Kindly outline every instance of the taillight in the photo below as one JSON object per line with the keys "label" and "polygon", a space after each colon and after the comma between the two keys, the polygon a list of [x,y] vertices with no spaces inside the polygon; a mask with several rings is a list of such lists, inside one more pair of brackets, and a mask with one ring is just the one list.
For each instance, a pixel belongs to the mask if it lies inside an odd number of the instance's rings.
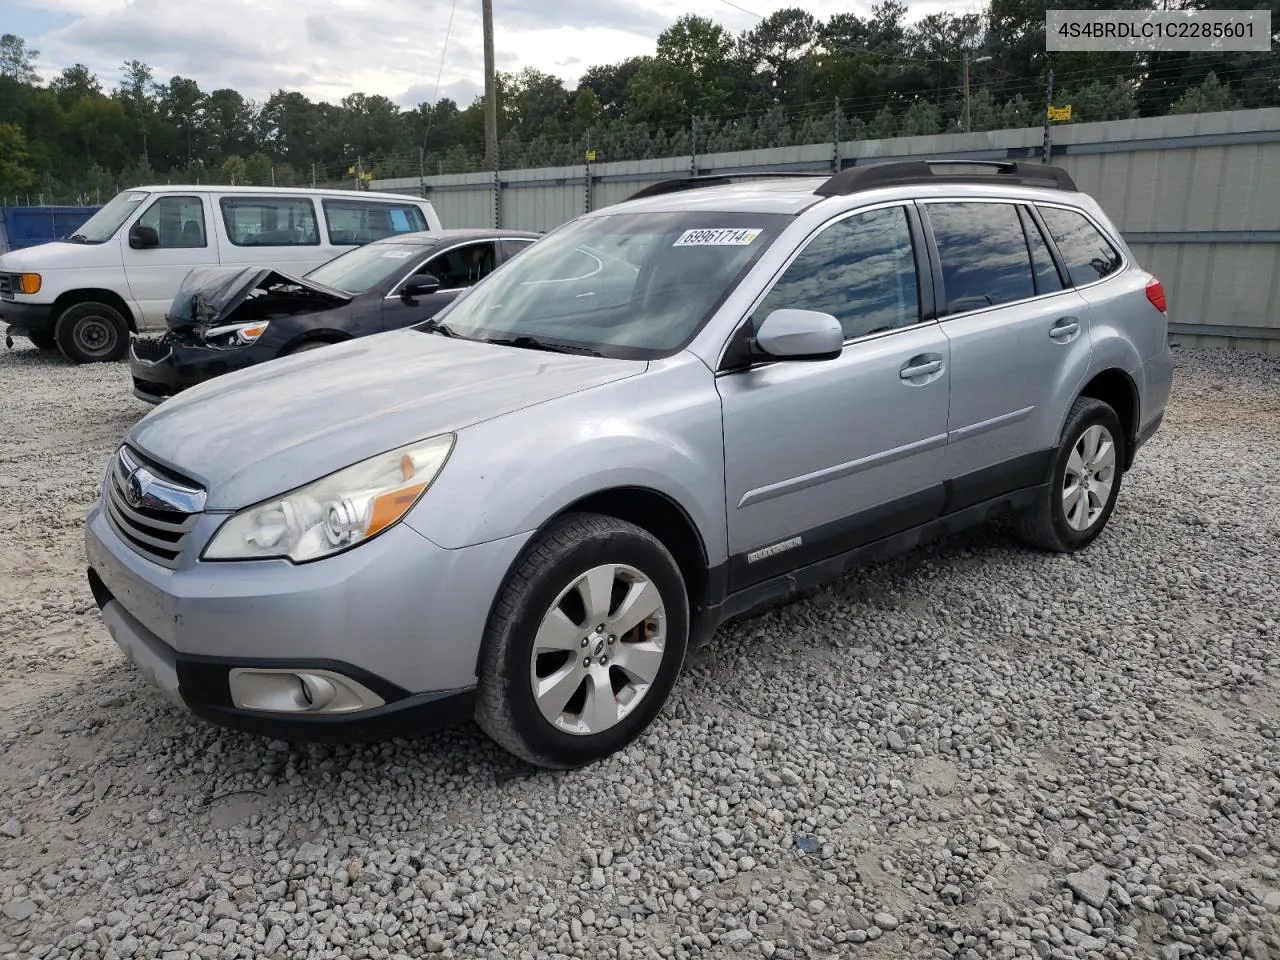
{"label": "taillight", "polygon": [[1160,281],[1153,276],[1146,285],[1145,290],[1147,298],[1155,308],[1163,314],[1167,314],[1167,301],[1165,292]]}

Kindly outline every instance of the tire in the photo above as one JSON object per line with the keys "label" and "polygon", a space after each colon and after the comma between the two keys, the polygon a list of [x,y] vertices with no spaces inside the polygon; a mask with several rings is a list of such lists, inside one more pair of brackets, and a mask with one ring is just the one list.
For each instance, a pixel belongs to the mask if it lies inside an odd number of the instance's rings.
{"label": "tire", "polygon": [[77,363],[106,362],[120,360],[128,349],[129,328],[123,316],[111,306],[98,302],[85,302],[72,305],[61,313],[55,327],[55,337],[58,347],[67,358]]}
{"label": "tire", "polygon": [[[501,590],[486,625],[480,661],[476,717],[481,728],[504,749],[538,766],[564,770],[597,761],[625,747],[642,733],[662,709],[680,671],[688,644],[689,609],[686,585],[670,552],[647,531],[618,519],[596,514],[570,514],[553,523],[526,548]],[[591,587],[610,583],[609,599],[600,605],[591,603]],[[539,677],[544,681],[543,697],[536,696],[534,684]],[[540,634],[546,643],[535,656],[535,641]],[[552,677],[564,677],[560,683],[544,683]],[[651,616],[630,623],[647,610]]]}
{"label": "tire", "polygon": [[[1018,537],[1031,546],[1051,552],[1068,553],[1086,548],[1104,529],[1112,513],[1121,487],[1127,442],[1119,418],[1111,406],[1097,399],[1081,396],[1071,407],[1063,432],[1062,441],[1055,455],[1048,490],[1034,505],[1013,515],[1013,528]],[[1080,477],[1085,477],[1083,500],[1080,492]],[[1096,448],[1092,446],[1096,438],[1099,442]]]}
{"label": "tire", "polygon": [[54,335],[46,333],[29,332],[26,336],[31,343],[40,351],[48,353],[55,353],[59,352],[57,341]]}
{"label": "tire", "polygon": [[306,340],[281,353],[281,356],[290,356],[299,353],[326,347],[332,345],[329,341],[313,340]]}

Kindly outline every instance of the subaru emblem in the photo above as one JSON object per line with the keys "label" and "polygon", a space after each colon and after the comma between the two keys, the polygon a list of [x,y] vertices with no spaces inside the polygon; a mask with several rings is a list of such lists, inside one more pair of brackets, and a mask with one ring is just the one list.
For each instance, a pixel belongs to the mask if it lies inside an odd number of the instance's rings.
{"label": "subaru emblem", "polygon": [[129,475],[124,486],[124,490],[125,498],[129,505],[136,508],[141,504],[143,497],[142,483],[140,478],[141,468],[135,468]]}

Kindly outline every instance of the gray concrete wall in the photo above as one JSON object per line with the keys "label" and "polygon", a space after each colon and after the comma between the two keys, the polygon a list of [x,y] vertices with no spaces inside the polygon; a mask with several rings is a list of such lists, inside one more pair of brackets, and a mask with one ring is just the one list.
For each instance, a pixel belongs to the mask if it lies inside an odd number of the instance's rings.
{"label": "gray concrete wall", "polygon": [[[1175,339],[1182,342],[1266,350],[1280,356],[1280,108],[1055,126],[1051,161],[1062,166],[1108,210],[1142,264],[1160,276],[1169,294]],[[848,166],[888,159],[954,158],[1038,160],[1042,152],[1042,130],[1024,129],[812,145],[642,161],[619,161],[578,166],[374,181],[371,189],[429,196],[447,226],[499,226],[546,231],[586,211],[623,201],[641,187],[672,177],[759,169],[831,171]]]}

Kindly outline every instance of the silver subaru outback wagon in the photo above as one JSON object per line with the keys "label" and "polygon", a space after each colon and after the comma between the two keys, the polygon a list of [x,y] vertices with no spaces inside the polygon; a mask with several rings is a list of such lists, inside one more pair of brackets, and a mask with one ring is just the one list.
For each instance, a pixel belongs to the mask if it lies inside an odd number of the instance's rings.
{"label": "silver subaru outback wagon", "polygon": [[228,374],[181,394],[138,421],[112,458],[86,530],[89,581],[111,635],[140,669],[181,706],[210,721],[289,740],[331,740],[411,734],[472,717],[501,745],[535,764],[569,768],[622,749],[651,723],[670,695],[688,646],[707,640],[718,626],[859,564],[1004,513],[1025,542],[1046,551],[1081,551],[1104,530],[1136,452],[1160,425],[1173,378],[1162,285],[1140,266],[1104,212],[1060,169],[1046,165],[900,162],[852,167],[829,177],[750,175],[668,181],[558,228],[426,323]]}

